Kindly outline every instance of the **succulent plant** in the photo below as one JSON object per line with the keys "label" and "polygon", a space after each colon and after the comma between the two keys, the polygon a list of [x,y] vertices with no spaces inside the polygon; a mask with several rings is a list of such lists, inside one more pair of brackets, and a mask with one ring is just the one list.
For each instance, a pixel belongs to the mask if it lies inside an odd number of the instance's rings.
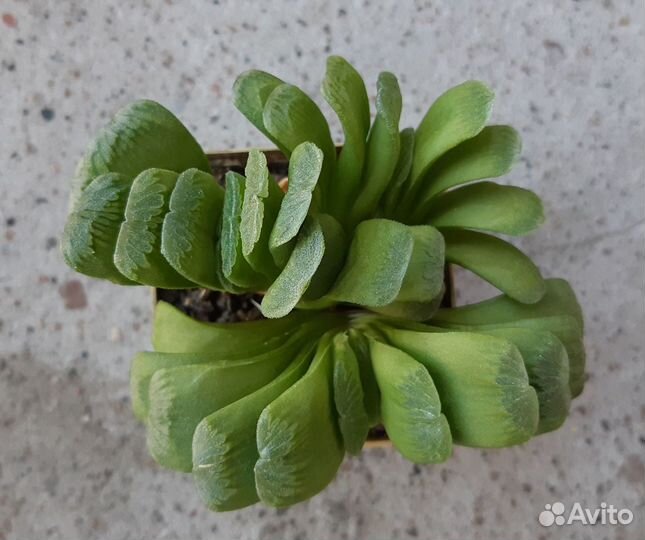
{"label": "succulent plant", "polygon": [[[374,120],[363,79],[345,59],[330,57],[321,92],[341,122],[345,141],[338,149],[322,112],[302,90],[262,71],[247,71],[234,82],[235,106],[289,158],[288,182],[275,182],[263,152],[251,149],[243,174],[230,170],[220,186],[201,147],[177,118],[156,102],[138,101],[119,112],[89,148],[76,173],[62,249],[67,264],[81,273],[126,285],[140,284],[169,289],[205,288],[234,294],[261,293],[262,321],[232,324],[199,323],[162,301],[155,308],[153,352],[140,352],[132,362],[131,390],[134,413],[146,424],[149,451],[162,466],[192,473],[204,502],[213,510],[231,510],[258,502],[284,507],[315,495],[333,479],[345,453],[359,454],[370,428],[382,423],[395,448],[415,463],[438,463],[450,457],[453,444],[488,448],[515,445],[560,426],[584,383],[583,321],[575,295],[565,280],[543,279],[536,265],[513,245],[491,234],[524,235],[544,221],[541,201],[532,191],[482,180],[506,175],[520,153],[519,135],[509,126],[487,126],[494,94],[481,82],[469,81],[447,91],[433,103],[417,129],[400,129],[402,97],[395,75],[385,72],[378,77]],[[502,295],[479,304],[441,309],[446,263],[465,267],[500,289]]]}

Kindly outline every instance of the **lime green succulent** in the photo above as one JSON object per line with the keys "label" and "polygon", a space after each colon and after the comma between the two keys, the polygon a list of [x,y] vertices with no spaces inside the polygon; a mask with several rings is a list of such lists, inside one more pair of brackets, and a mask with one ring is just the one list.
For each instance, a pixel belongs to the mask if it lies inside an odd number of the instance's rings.
{"label": "lime green succulent", "polygon": [[[453,444],[489,448],[521,444],[538,434],[557,429],[567,417],[571,399],[583,391],[585,358],[582,315],[574,294],[565,280],[544,279],[533,262],[516,247],[492,234],[525,235],[543,223],[541,200],[531,191],[486,180],[507,174],[520,152],[519,135],[509,126],[487,126],[494,94],[481,82],[469,81],[447,91],[431,106],[417,129],[399,127],[403,99],[395,75],[385,72],[378,77],[374,119],[363,79],[346,60],[330,57],[321,92],[342,123],[345,144],[337,150],[321,110],[302,90],[262,71],[243,73],[234,84],[235,106],[289,158],[287,191],[272,178],[264,152],[250,150],[244,173],[227,172],[222,186],[212,174],[208,159],[188,130],[165,107],[150,101],[138,101],[120,111],[92,144],[77,170],[62,245],[65,261],[78,272],[124,285],[145,285],[168,289],[204,288],[233,294],[260,293],[263,321],[232,324],[199,323],[163,301],[156,305],[152,351],[137,354],[131,368],[131,391],[134,413],[146,424],[149,452],[164,467],[192,473],[201,496],[211,510],[232,510],[258,502],[285,507],[317,494],[333,479],[346,453],[359,454],[371,428],[382,423],[395,448],[414,463],[439,463],[451,456]],[[469,269],[502,291],[500,296],[474,305],[440,309],[447,263]]]}

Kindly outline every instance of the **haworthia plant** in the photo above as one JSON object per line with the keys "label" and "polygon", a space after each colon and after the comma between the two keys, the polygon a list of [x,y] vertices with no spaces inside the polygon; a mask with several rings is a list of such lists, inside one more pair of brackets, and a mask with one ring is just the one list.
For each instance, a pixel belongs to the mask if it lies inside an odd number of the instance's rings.
{"label": "haworthia plant", "polygon": [[521,353],[528,376],[530,385],[536,389],[539,406],[539,414],[538,433],[551,431],[560,427],[568,415],[571,398],[571,393],[569,385],[569,361],[566,349],[562,342],[551,332],[533,330],[525,328],[500,328],[483,330],[486,334],[503,338],[513,343]]}
{"label": "haworthia plant", "polygon": [[428,210],[429,222],[440,228],[464,228],[510,235],[521,235],[526,234],[538,227],[543,221],[543,209],[540,199],[533,193],[525,189],[512,186],[504,186],[489,182],[482,182],[462,187],[439,195],[432,201]]}
{"label": "haworthia plant", "polygon": [[342,461],[344,450],[334,411],[333,380],[333,350],[331,346],[331,336],[327,336],[320,341],[314,358],[306,374],[296,383],[263,410],[257,424],[257,443],[259,458],[255,465],[256,489],[261,500],[273,506],[287,506],[314,495],[324,488],[333,478]]}
{"label": "haworthia plant", "polygon": [[524,442],[536,433],[539,415],[538,402],[535,390],[531,387],[521,354],[513,343],[505,339],[486,335],[463,332],[447,333],[418,332],[395,329],[388,329],[384,331],[389,342],[411,355],[426,367],[433,379],[440,397],[443,411],[450,424],[453,440],[458,444],[481,447],[501,447]]}
{"label": "haworthia plant", "polygon": [[416,143],[410,181],[414,184],[420,182],[427,171],[445,153],[458,145],[478,135],[485,126],[490,114],[494,97],[493,92],[482,83],[477,81],[468,81],[449,90],[439,97],[430,108],[418,127],[416,134]]}
{"label": "haworthia plant", "polygon": [[205,417],[195,429],[192,445],[193,474],[199,491],[206,504],[213,510],[231,510],[247,506],[259,500],[255,482],[254,467],[260,456],[255,441],[258,420],[263,410],[297,382],[304,374],[311,359],[312,345],[310,342],[280,375],[258,390]]}
{"label": "haworthia plant", "polygon": [[321,111],[311,98],[296,86],[283,84],[274,89],[269,96],[262,111],[264,125],[273,138],[284,148],[288,157],[300,143],[310,141],[322,150],[324,157],[319,187],[323,210],[332,204],[327,193],[329,184],[333,181],[335,169],[336,151],[330,132],[329,127]]}
{"label": "haworthia plant", "polygon": [[392,347],[372,339],[370,347],[374,371],[381,393],[381,412],[384,425],[395,446],[403,456],[417,463],[436,463],[444,461],[450,456],[452,448],[452,437],[450,427],[445,415],[441,413],[441,400],[434,384],[433,380],[425,366],[398,348]]}
{"label": "haworthia plant", "polygon": [[286,148],[278,139],[274,138],[266,128],[263,117],[263,111],[266,103],[272,91],[284,82],[280,79],[268,73],[257,70],[250,70],[240,75],[236,80],[233,87],[234,103],[240,112],[245,115],[247,119],[285,153],[288,152]]}
{"label": "haworthia plant", "polygon": [[412,191],[414,196],[413,203],[414,208],[410,209],[418,220],[429,216],[428,206],[435,196],[456,186],[488,178],[496,178],[508,173],[517,159],[521,148],[520,135],[512,128],[508,126],[487,126],[478,135],[461,143],[437,159],[426,174],[426,181],[421,183],[416,191]]}
{"label": "haworthia plant", "polygon": [[351,327],[347,333],[350,346],[356,356],[358,364],[363,393],[363,400],[369,427],[377,426],[381,422],[380,399],[380,393],[372,365],[368,339],[364,332]]}
{"label": "haworthia plant", "polygon": [[217,359],[210,361],[209,355],[200,355],[202,362],[196,363],[192,354],[188,361],[175,357],[176,366],[155,370],[148,384],[148,408],[147,420],[149,449],[154,458],[164,466],[179,470],[190,471],[192,467],[192,437],[195,428],[202,418],[260,388],[270,382],[284,370],[302,345],[314,336],[294,336],[275,350],[267,350],[256,356],[240,359]]}
{"label": "haworthia plant", "polygon": [[313,200],[313,196],[322,168],[324,156],[322,152],[314,143],[304,142],[296,147],[291,156],[289,164],[289,187],[283,199],[274,224],[270,232],[269,247],[276,263],[283,266],[294,246],[295,239],[307,216]]}
{"label": "haworthia plant", "polygon": [[109,173],[118,173],[131,180],[146,169],[153,168],[170,170],[178,173],[193,167],[210,173],[210,166],[204,153],[194,138],[178,119],[169,111],[158,103],[148,100],[139,100],[121,109],[88,147],[86,154],[77,167],[71,193],[71,201],[73,206],[88,185],[98,176]]}
{"label": "haworthia plant", "polygon": [[345,139],[343,147],[338,158],[336,176],[341,180],[330,187],[331,195],[333,199],[343,212],[348,212],[351,205],[352,198],[357,194],[363,173],[367,150],[367,138],[370,127],[370,111],[368,97],[364,82],[357,71],[344,58],[337,56],[333,56],[327,59],[327,72],[321,88],[323,96],[338,116],[342,124]]}
{"label": "haworthia plant", "polygon": [[148,283],[157,287],[172,289],[195,286],[196,285],[175,270],[161,252],[162,230],[164,219],[169,211],[169,204],[172,192],[178,177],[177,173],[160,169],[146,169],[133,180],[124,214],[124,220],[121,224],[114,252],[114,262],[118,270],[129,279],[136,282]]}
{"label": "haworthia plant", "polygon": [[346,451],[351,454],[359,454],[367,437],[369,428],[369,420],[365,403],[365,396],[361,379],[361,371],[358,359],[349,342],[349,337],[347,333],[340,333],[335,336],[333,342],[333,356],[334,360],[333,381],[333,392],[336,409],[338,413],[338,424]]}
{"label": "haworthia plant", "polygon": [[[299,88],[265,72],[253,70],[240,75],[233,88],[234,102],[241,112],[290,158],[286,194],[280,192],[263,153],[252,149],[243,175],[229,171],[222,190],[209,172],[207,158],[181,122],[160,105],[150,101],[137,102],[121,111],[90,147],[79,168],[73,196],[74,202],[62,243],[65,260],[77,271],[123,284],[141,284],[169,288],[203,287],[233,293],[270,291],[270,299],[261,304],[265,317],[283,316],[296,307],[328,307],[336,303],[350,303],[392,316],[427,320],[439,306],[438,289],[433,299],[417,288],[427,282],[422,265],[410,264],[406,254],[381,250],[382,242],[398,242],[393,234],[402,227],[434,226],[446,240],[428,257],[440,264],[445,252],[446,262],[464,266],[512,297],[527,303],[538,301],[544,290],[538,269],[512,245],[485,234],[525,235],[544,221],[540,198],[527,190],[485,181],[450,190],[458,185],[505,174],[516,160],[520,147],[518,134],[508,126],[486,126],[494,95],[483,83],[472,80],[447,91],[431,106],[417,129],[399,129],[403,99],[396,76],[386,71],[378,76],[374,119],[371,126],[366,86],[355,68],[341,57],[330,57],[321,92],[341,120],[346,141],[338,157],[326,120],[315,102]],[[305,236],[311,236],[314,222],[323,232],[318,240],[319,274],[314,278],[316,256],[305,264],[296,264],[295,248],[303,260]],[[407,270],[404,298],[397,297],[400,277]],[[385,236],[376,243],[369,239],[383,230]],[[351,276],[369,276],[362,284]],[[401,239],[400,251],[410,244]]]}
{"label": "haworthia plant", "polygon": [[414,248],[414,238],[410,227],[394,221],[383,219],[371,219],[363,222],[357,227],[350,246],[345,265],[332,289],[328,294],[334,300],[374,307],[384,306],[394,302],[402,287]]}
{"label": "haworthia plant", "polygon": [[109,280],[119,284],[136,284],[121,273],[116,267],[113,260],[121,223],[124,215],[132,180],[118,173],[106,173],[93,179],[78,197],[77,205],[78,209],[72,209],[66,223],[61,244],[63,257],[69,266],[79,272],[90,276]]}
{"label": "haworthia plant", "polygon": [[398,161],[400,148],[399,123],[402,106],[402,99],[397,79],[392,73],[384,72],[379,75],[377,86],[376,111],[376,116],[367,141],[366,163],[363,175],[360,195],[354,203],[350,214],[352,224],[356,224],[373,215],[376,208],[391,179]]}
{"label": "haworthia plant", "polygon": [[[333,479],[346,454],[358,455],[373,429],[383,430],[404,458],[423,465],[448,460],[455,444],[488,448],[519,444],[561,426],[586,379],[582,311],[570,286],[562,279],[544,279],[536,264],[509,241],[494,235],[525,236],[545,220],[540,197],[525,189],[489,181],[509,173],[521,150],[519,134],[507,125],[487,125],[495,94],[481,82],[471,80],[441,94],[415,129],[402,126],[402,93],[395,75],[384,71],[376,79],[374,117],[371,121],[368,89],[357,70],[346,60],[335,55],[329,58],[320,92],[343,126],[344,144],[338,149],[320,107],[303,90],[264,71],[252,70],[237,77],[232,96],[238,110],[280,150],[288,161],[288,178],[273,178],[273,164],[261,150],[250,150],[245,165],[216,178],[202,149],[182,123],[162,105],[143,99],[123,108],[90,145],[75,174],[69,215],[61,243],[64,259],[75,271],[119,284],[218,291],[221,300],[247,292],[263,297],[256,302],[264,318],[253,322],[222,324],[198,321],[166,302],[156,303],[151,351],[141,352],[133,359],[130,379],[133,412],[146,426],[149,452],[164,467],[191,473],[205,505],[216,511],[235,510],[258,502],[282,508],[316,495]],[[501,296],[459,308],[447,306],[447,263],[468,269],[501,291]]]}
{"label": "haworthia plant", "polygon": [[325,238],[320,221],[312,215],[301,231],[295,246],[283,270],[267,291],[262,301],[262,310],[265,316],[272,318],[284,316],[291,311],[302,297],[315,275],[323,259],[326,247]]}
{"label": "haworthia plant", "polygon": [[545,291],[544,281],[537,266],[524,254],[517,248],[511,244],[494,236],[474,231],[448,228],[442,231],[446,242],[446,260],[471,271],[485,279],[512,298],[524,303],[534,303],[541,299]]}
{"label": "haworthia plant", "polygon": [[274,278],[278,273],[268,245],[269,237],[278,213],[283,194],[275,182],[271,179],[264,154],[256,150],[250,152],[245,171],[246,176],[244,196],[239,224],[242,249],[242,254],[254,271],[265,275],[270,279]]}
{"label": "haworthia plant", "polygon": [[196,169],[189,169],[179,175],[169,201],[168,212],[163,220],[161,246],[161,252],[170,265],[180,274],[199,286],[209,288],[222,288],[221,271],[221,260],[213,239],[215,237],[223,205],[224,191],[219,185],[213,183],[210,175]]}
{"label": "haworthia plant", "polygon": [[546,331],[555,335],[565,346],[569,362],[569,385],[572,397],[578,396],[583,390],[585,378],[585,353],[583,340],[584,324],[581,309],[571,288],[566,281],[559,279],[547,279],[545,283],[546,292],[541,300],[534,304],[527,305],[503,295],[475,304],[467,305],[456,308],[438,310],[433,319],[433,324],[446,328],[464,329],[475,331],[484,331],[510,327],[515,328],[525,328],[540,332]]}

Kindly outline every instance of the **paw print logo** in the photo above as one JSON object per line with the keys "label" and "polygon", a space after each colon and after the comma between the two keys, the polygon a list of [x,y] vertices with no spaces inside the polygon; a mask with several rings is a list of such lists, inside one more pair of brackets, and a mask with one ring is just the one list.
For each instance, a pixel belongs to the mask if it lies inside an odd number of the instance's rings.
{"label": "paw print logo", "polygon": [[545,510],[540,513],[538,519],[539,523],[543,526],[548,527],[554,524],[554,523],[559,526],[565,524],[565,519],[563,515],[565,510],[564,504],[560,502],[555,502],[554,504],[545,504]]}

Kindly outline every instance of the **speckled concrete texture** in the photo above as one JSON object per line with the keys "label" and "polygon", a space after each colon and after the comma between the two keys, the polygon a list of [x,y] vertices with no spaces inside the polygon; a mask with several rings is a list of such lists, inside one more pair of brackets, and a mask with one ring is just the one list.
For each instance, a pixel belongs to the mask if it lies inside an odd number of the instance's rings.
{"label": "speckled concrete texture", "polygon": [[[644,338],[643,272],[645,256],[644,116],[643,3],[635,0],[402,2],[398,1],[145,1],[1,0],[0,13],[0,540],[297,539],[436,539],[643,538],[645,469]],[[65,219],[69,178],[88,140],[120,106],[141,96],[160,100],[183,119],[206,148],[221,149],[267,144],[231,105],[231,87],[236,73],[251,67],[267,69],[320,97],[318,88],[328,53],[345,54],[366,77],[372,98],[378,70],[388,69],[399,75],[405,99],[404,124],[416,125],[430,102],[449,86],[474,77],[488,82],[498,94],[492,122],[514,124],[524,137],[523,158],[508,180],[535,190],[544,198],[549,220],[539,232],[519,242],[549,275],[566,277],[576,288],[587,316],[588,384],[563,429],[516,448],[494,451],[457,448],[453,459],[441,466],[414,467],[393,451],[375,450],[345,461],[336,480],[322,495],[284,511],[255,506],[235,513],[213,514],[203,508],[188,476],[160,470],[146,453],[144,431],[128,409],[128,361],[136,351],[148,347],[151,306],[149,290],[121,288],[75,275],[60,259],[57,240]],[[596,508],[602,502],[632,509],[636,519],[630,526],[539,526],[536,516],[554,500]],[[490,292],[472,277],[460,274],[461,298],[479,298]]]}

